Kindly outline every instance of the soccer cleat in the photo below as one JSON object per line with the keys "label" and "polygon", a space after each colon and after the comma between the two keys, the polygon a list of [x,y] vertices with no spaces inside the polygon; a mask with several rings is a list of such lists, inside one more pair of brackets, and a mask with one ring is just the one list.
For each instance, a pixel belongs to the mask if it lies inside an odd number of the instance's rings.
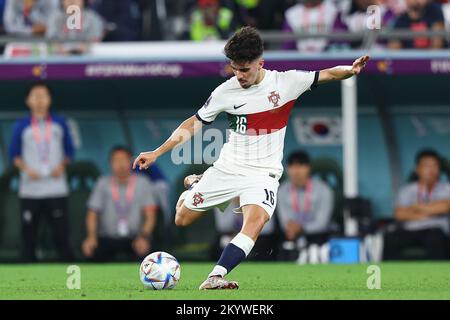
{"label": "soccer cleat", "polygon": [[231,289],[238,289],[239,287],[238,283],[235,281],[229,281],[225,279],[220,276],[212,276],[210,277],[209,277],[200,285],[199,290],[210,290]]}
{"label": "soccer cleat", "polygon": [[192,188],[191,187],[192,185],[198,182],[199,182],[203,175],[202,174],[200,175],[193,174],[186,177],[185,177],[184,181],[184,185],[186,189]]}

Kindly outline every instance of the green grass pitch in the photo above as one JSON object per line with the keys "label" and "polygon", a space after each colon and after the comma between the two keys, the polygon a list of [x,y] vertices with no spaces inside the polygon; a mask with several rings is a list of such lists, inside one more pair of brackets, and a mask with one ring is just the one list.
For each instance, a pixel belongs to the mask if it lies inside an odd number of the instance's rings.
{"label": "green grass pitch", "polygon": [[176,299],[192,300],[197,299],[299,299],[450,299],[450,263],[446,262],[383,263],[379,265],[381,269],[381,290],[369,290],[366,285],[369,274],[367,274],[367,265],[311,265],[301,266],[290,263],[244,263],[231,273],[229,278],[239,281],[241,289],[232,291],[198,291],[198,287],[212,267],[213,263],[181,263],[181,280],[174,290],[154,291],[144,289],[139,280],[138,273],[139,264],[79,264],[81,271],[81,290],[70,290],[66,288],[67,275],[66,270],[68,265],[56,264],[42,264],[28,265],[8,264],[0,265],[0,299],[139,299],[143,300]]}

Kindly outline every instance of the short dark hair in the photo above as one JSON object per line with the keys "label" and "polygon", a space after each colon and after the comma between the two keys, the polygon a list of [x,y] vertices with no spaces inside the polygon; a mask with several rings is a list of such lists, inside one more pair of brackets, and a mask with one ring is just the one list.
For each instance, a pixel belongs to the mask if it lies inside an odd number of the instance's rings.
{"label": "short dark hair", "polygon": [[299,151],[295,151],[293,152],[289,155],[287,160],[288,166],[295,164],[304,165],[310,165],[311,161],[310,160],[309,154],[304,151],[300,150]]}
{"label": "short dark hair", "polygon": [[441,156],[433,149],[421,149],[416,155],[416,157],[415,160],[417,166],[423,158],[434,158],[441,166]]}
{"label": "short dark hair", "polygon": [[124,152],[128,154],[130,158],[133,156],[131,149],[126,146],[122,145],[117,145],[112,148],[111,149],[109,155],[109,159],[111,160],[113,156],[116,152]]}
{"label": "short dark hair", "polygon": [[263,42],[259,34],[255,28],[251,27],[243,27],[232,36],[228,41],[225,46],[224,51],[227,58],[233,61],[238,62],[248,62],[253,61],[258,58],[262,56],[263,52]]}
{"label": "short dark hair", "polygon": [[35,88],[42,87],[46,88],[50,95],[51,97],[52,93],[51,89],[47,83],[42,81],[38,81],[31,84],[28,88],[26,92],[26,97],[28,98],[31,93]]}

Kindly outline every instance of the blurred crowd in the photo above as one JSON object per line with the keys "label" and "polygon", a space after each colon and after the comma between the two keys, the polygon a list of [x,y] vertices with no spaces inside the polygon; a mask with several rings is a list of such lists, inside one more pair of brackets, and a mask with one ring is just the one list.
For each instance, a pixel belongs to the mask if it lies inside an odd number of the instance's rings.
{"label": "blurred crowd", "polygon": [[[59,42],[67,41],[88,43],[102,41],[192,40],[197,41],[228,38],[238,27],[248,25],[264,30],[304,33],[335,33],[340,31],[361,32],[367,30],[367,18],[379,14],[379,25],[384,29],[407,29],[412,31],[443,30],[450,28],[450,4],[448,0],[119,0],[0,0],[2,33],[15,37],[40,37]],[[340,41],[323,38],[309,38],[296,41],[286,41],[268,47],[311,52],[349,48],[360,48],[364,41]],[[376,46],[398,49],[402,48],[435,49],[449,46],[444,37],[421,37],[413,39],[394,39],[375,42]],[[81,28],[71,29],[67,26],[67,17],[72,13],[71,6],[77,6],[81,13]],[[75,44],[71,46],[60,46],[57,50],[61,53],[76,53],[85,51],[81,44]],[[371,9],[374,4],[378,9]]]}
{"label": "blurred crowd", "polygon": [[[69,223],[68,199],[71,191],[68,183],[67,169],[74,160],[75,151],[67,121],[50,109],[52,102],[52,92],[45,83],[37,83],[32,85],[26,94],[25,101],[29,109],[29,115],[16,121],[9,145],[10,162],[19,170],[19,194],[23,261],[31,262],[38,261],[39,229],[42,224],[48,224],[52,232],[54,245],[61,261],[74,261],[73,249],[81,251],[85,259],[93,261],[113,260],[119,253],[127,255],[131,259],[142,258],[150,252],[161,248],[161,243],[154,247],[155,233],[162,220],[173,226],[174,210],[165,200],[169,194],[178,192],[167,187],[163,175],[155,164],[147,171],[132,170],[133,152],[125,146],[116,146],[109,152],[109,173],[95,179],[88,196],[75,214],[84,219],[79,231]],[[304,248],[323,246],[331,237],[354,236],[363,237],[370,234],[381,233],[384,240],[383,258],[387,260],[397,260],[409,258],[439,260],[450,259],[450,184],[447,179],[443,179],[443,160],[435,150],[425,149],[417,153],[412,176],[399,191],[392,219],[383,225],[377,224],[368,199],[360,198],[344,199],[342,193],[342,178],[329,163],[314,161],[306,152],[299,150],[287,155],[285,178],[281,182],[277,198],[277,206],[274,216],[265,226],[250,258],[258,260],[296,260]],[[222,213],[219,209],[213,209],[214,225],[207,227],[216,230],[217,238],[211,245],[211,259],[216,259],[224,247],[242,228],[242,216],[234,212],[239,206],[239,199],[234,199]],[[351,235],[343,217],[343,211],[356,222],[357,228]],[[72,232],[85,236],[74,247],[69,238]],[[410,248],[419,250],[419,255],[409,255]]]}

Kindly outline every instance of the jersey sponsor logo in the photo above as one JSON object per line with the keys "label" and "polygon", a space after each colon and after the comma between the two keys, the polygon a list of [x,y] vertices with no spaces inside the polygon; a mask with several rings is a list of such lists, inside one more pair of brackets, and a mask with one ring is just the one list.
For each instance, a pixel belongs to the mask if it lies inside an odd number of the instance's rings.
{"label": "jersey sponsor logo", "polygon": [[194,194],[193,199],[193,205],[196,207],[200,204],[204,202],[203,194],[199,192],[198,192]]}
{"label": "jersey sponsor logo", "polygon": [[275,91],[272,91],[268,97],[269,102],[272,103],[274,108],[279,106],[279,102],[281,98],[280,97],[279,93]]}
{"label": "jersey sponsor logo", "polygon": [[247,104],[248,103],[243,103],[245,104],[242,104],[238,106],[234,105],[234,108],[235,110],[240,108]]}

